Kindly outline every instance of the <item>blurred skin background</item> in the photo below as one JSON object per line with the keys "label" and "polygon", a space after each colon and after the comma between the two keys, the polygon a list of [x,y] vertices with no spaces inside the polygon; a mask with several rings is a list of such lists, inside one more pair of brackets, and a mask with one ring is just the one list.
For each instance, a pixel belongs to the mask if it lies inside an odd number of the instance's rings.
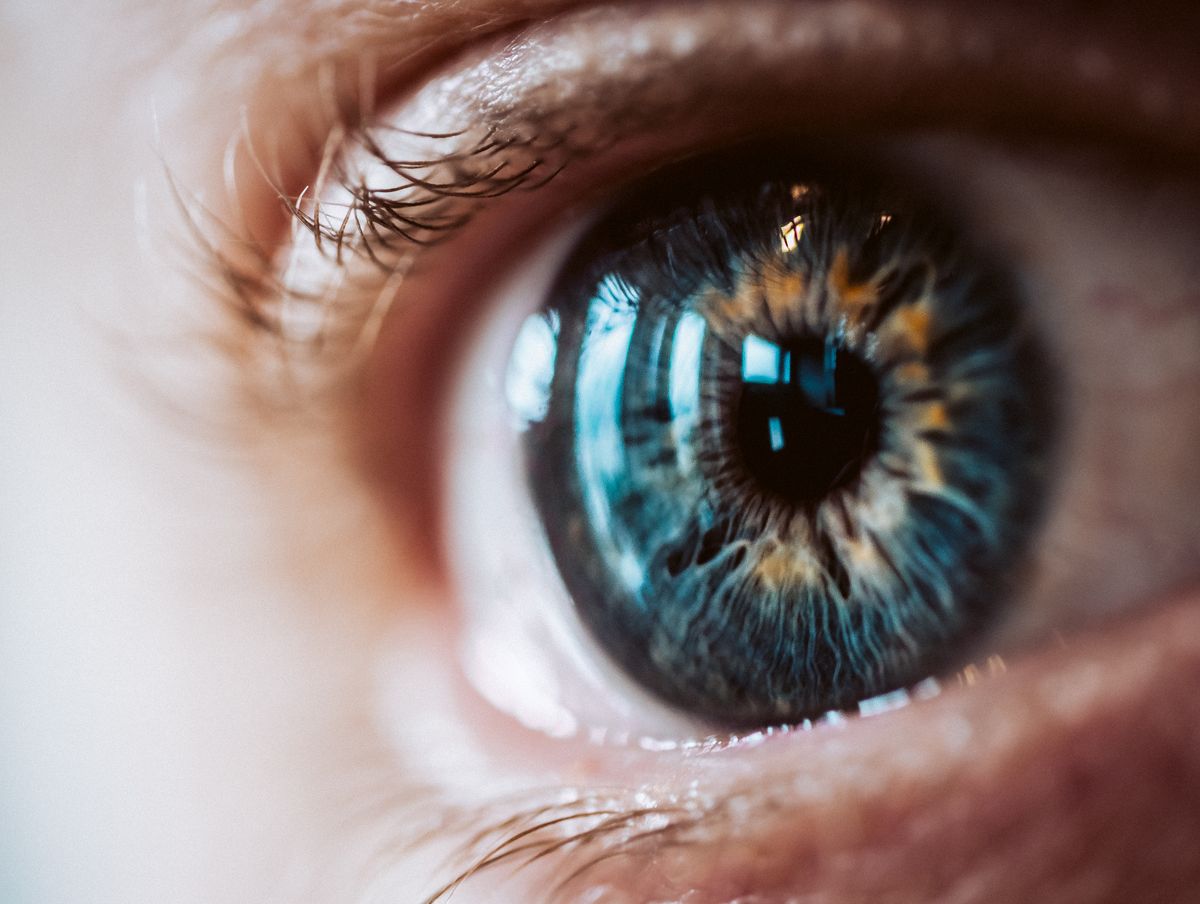
{"label": "blurred skin background", "polygon": [[[1196,256],[1200,131],[1196,15],[1184,6],[1149,3],[1132,15],[1097,4],[884,2],[609,4],[544,0],[42,2],[7,0],[0,7],[0,875],[0,899],[11,904],[423,901],[460,877],[453,900],[630,902],[1187,901],[1200,897],[1200,539],[1195,513],[1200,301]],[[1111,374],[1117,334],[1170,371],[1129,370],[1143,395],[1121,408],[1162,454],[1096,471],[1086,518],[1112,571],[1059,584],[1066,616],[1036,620],[1014,650],[926,701],[846,725],[699,749],[556,738],[494,706],[463,675],[456,650],[470,617],[444,547],[455,452],[441,439],[460,371],[506,294],[504,280],[557,241],[599,194],[664,159],[788,119],[764,99],[768,69],[788,65],[779,91],[808,97],[830,130],[906,124],[984,137],[985,150],[957,158],[966,198],[1053,190],[1008,248],[1073,251],[1043,270],[1120,328],[1079,357]],[[711,92],[664,135],[614,131],[572,181],[498,200],[393,289],[420,301],[375,323],[361,310],[321,351],[264,326],[290,245],[312,243],[279,202],[328,185],[329,150],[364,119],[431,134],[465,129],[475,102],[574,113],[586,134],[597,95],[681,96],[690,78]],[[594,716],[614,735],[669,737],[684,728],[621,698]],[[1149,511],[1100,504],[1137,472]],[[755,78],[737,112],[720,108],[723,84]],[[1039,156],[1049,133],[1083,146],[1079,157]],[[1087,604],[1115,586],[1102,618],[1090,619]],[[1016,129],[1046,119],[1037,142]],[[793,16],[794,34],[767,26]],[[318,266],[294,279],[329,279]]]}

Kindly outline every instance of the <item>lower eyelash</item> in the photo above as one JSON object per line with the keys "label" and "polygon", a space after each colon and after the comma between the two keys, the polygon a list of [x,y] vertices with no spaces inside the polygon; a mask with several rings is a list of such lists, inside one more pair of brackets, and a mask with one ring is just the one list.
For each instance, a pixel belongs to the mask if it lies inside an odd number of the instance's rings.
{"label": "lower eyelash", "polygon": [[459,887],[496,868],[520,870],[549,857],[558,857],[554,881],[544,897],[545,901],[569,901],[571,893],[600,866],[613,858],[646,855],[654,850],[694,843],[692,836],[702,824],[710,827],[717,811],[667,805],[640,806],[628,801],[620,802],[598,796],[588,796],[563,804],[531,808],[477,832],[462,850],[468,864],[422,902],[432,904],[449,899]]}
{"label": "lower eyelash", "polygon": [[[569,903],[600,867],[617,858],[649,858],[657,851],[697,844],[720,837],[732,798],[710,799],[696,794],[683,799],[668,797],[651,800],[647,792],[627,789],[567,790],[560,788],[535,789],[464,806],[450,806],[435,788],[415,788],[402,780],[402,786],[394,789],[367,787],[355,797],[365,800],[365,811],[347,816],[344,828],[367,837],[383,839],[355,848],[361,862],[346,864],[364,885],[386,884],[391,863],[405,863],[424,848],[441,850],[447,839],[455,839],[439,869],[424,886],[423,904],[451,901],[456,892],[493,883],[536,866],[551,865],[550,881],[536,901]],[[401,876],[403,888],[411,891],[413,876]],[[398,836],[386,827],[393,822],[404,827]]]}

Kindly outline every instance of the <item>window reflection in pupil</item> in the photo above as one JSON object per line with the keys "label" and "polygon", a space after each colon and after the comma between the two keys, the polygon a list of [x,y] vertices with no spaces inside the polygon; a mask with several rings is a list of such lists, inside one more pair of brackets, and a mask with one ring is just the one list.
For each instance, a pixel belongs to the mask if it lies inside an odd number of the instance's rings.
{"label": "window reflection in pupil", "polygon": [[743,341],[741,394],[737,403],[736,426],[737,444],[745,467],[762,488],[797,504],[812,503],[854,479],[875,448],[879,429],[878,382],[866,364],[856,355],[841,348],[835,339],[807,338],[781,345],[751,334]]}

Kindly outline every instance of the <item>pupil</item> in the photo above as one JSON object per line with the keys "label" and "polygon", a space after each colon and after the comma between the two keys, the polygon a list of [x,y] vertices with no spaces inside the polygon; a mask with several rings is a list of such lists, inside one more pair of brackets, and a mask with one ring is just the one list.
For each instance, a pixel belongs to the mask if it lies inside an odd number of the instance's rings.
{"label": "pupil", "polygon": [[863,361],[831,339],[804,338],[780,345],[751,334],[743,340],[740,396],[736,408],[736,441],[745,467],[762,488],[795,504],[817,503],[831,491],[853,480],[876,449],[879,427],[879,387],[875,376]]}

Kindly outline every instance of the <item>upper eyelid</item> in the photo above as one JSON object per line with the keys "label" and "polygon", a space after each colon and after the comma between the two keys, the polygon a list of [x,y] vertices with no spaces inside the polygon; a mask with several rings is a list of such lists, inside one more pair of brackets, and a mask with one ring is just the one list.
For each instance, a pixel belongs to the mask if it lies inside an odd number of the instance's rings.
{"label": "upper eyelid", "polygon": [[[517,38],[498,61],[491,55],[442,81],[436,114],[421,118],[419,94],[383,125],[361,120],[339,126],[313,186],[303,194],[308,205],[289,203],[294,221],[309,229],[317,242],[330,241],[339,259],[347,248],[375,257],[375,245],[386,248],[396,239],[416,245],[433,243],[467,218],[458,205],[444,202],[479,200],[552,177],[571,155],[558,146],[569,142],[574,124],[564,130],[558,121],[566,113],[628,131],[632,110],[610,100],[621,97],[622,73],[601,70],[594,53],[584,64],[538,73],[545,44],[535,35]],[[942,37],[933,59],[914,64],[939,70],[975,64],[982,43],[999,59],[985,62],[982,69],[1025,68],[1014,81],[1034,79],[1046,65],[1045,50],[1022,48],[1022,41],[1038,31],[1038,25],[999,20],[991,23],[992,35],[963,22],[931,20],[928,9],[899,16],[885,4],[861,4],[852,28],[829,7],[813,6],[802,16],[795,6],[766,3],[754,7],[776,13],[775,25],[782,27],[794,16],[810,31],[802,40],[817,43],[795,69],[813,69],[812,81],[827,75],[829,53],[892,54],[892,59],[918,52],[930,56],[923,37],[934,22],[952,37]],[[1094,76],[1086,67],[1092,58],[1105,58],[1114,69],[1095,90],[1096,95],[1144,93],[1161,85],[1157,74],[1122,69],[1119,56],[1087,36],[1075,40],[1081,70],[1069,68],[1054,81],[1035,79],[1069,93]],[[1181,89],[1173,98],[1157,99],[1162,109],[1110,99],[1122,129],[1142,118],[1161,119],[1167,109],[1177,112],[1167,140],[1200,140],[1200,113],[1185,103]],[[325,165],[356,145],[403,185],[373,185],[360,173],[347,171],[332,179]],[[657,10],[648,15],[649,27],[637,13],[615,19],[575,15],[568,18],[609,43],[622,30],[651,28],[659,27]],[[440,131],[439,146],[414,155],[387,151],[389,132],[400,135],[407,126],[418,132]],[[712,50],[729,50],[730,34],[701,26],[690,33],[703,43],[690,56],[721,56]],[[343,207],[330,213],[330,199],[321,200],[327,183],[340,182]],[[688,18],[678,16],[666,26],[680,33],[692,27]],[[644,58],[628,54],[630,68],[646,67]],[[532,84],[519,73],[525,68],[536,72]],[[656,109],[641,115],[653,119],[664,111]],[[596,81],[613,90],[597,91]],[[326,204],[324,218],[316,205]]]}
{"label": "upper eyelid", "polygon": [[[246,133],[228,156],[236,166],[249,167],[254,156],[271,161],[272,183],[293,194],[311,179],[328,135],[346,126],[374,122],[379,104],[418,84],[447,59],[508,30],[533,27],[580,7],[620,9],[622,5],[574,0],[465,0],[444,13],[436,2],[380,6],[369,0],[345,0],[333,5],[298,4],[289,0],[250,0],[242,10],[236,2],[193,24],[188,46],[199,51],[196,58],[212,71],[233,72],[238,82],[251,87],[236,91],[244,100]],[[1069,55],[1052,61],[1056,67],[1069,70],[1075,64],[1104,70],[1100,76],[1109,82],[1141,86],[1142,101],[1163,119],[1189,95],[1183,90],[1171,97],[1171,78],[1145,78],[1127,68],[1101,35],[1092,47],[1079,40],[1082,55],[1078,61]],[[1153,0],[1139,6],[1133,26],[1141,39],[1156,31],[1179,39],[1191,32],[1177,18],[1190,12],[1187,6],[1179,12],[1171,0]],[[835,13],[833,20],[845,19],[850,32],[856,29],[853,8],[886,10],[894,4],[882,0],[848,4],[833,0],[813,0],[794,9],[850,9],[850,18]],[[272,191],[262,184],[253,189],[229,176],[226,189],[244,195],[246,210],[272,200]],[[1030,5],[1040,16],[1039,3],[1010,0],[990,7],[1008,13]],[[976,17],[997,18],[993,13],[950,8],[959,25]],[[1175,137],[1199,131],[1185,105]],[[1108,38],[1124,39],[1129,28],[1108,27]],[[162,27],[154,32],[178,37],[177,27]],[[1120,9],[1105,14],[1120,24]],[[911,3],[936,10],[943,3]],[[1080,4],[1096,18],[1100,15],[1090,4]],[[1059,4],[1061,20],[1072,12]],[[932,31],[957,27],[952,21]],[[1155,9],[1169,12],[1155,20]],[[1026,34],[1038,33],[1036,24]]]}
{"label": "upper eyelid", "polygon": [[[390,4],[367,0],[343,0],[330,4],[314,4],[291,0],[238,0],[213,6],[196,17],[181,23],[175,11],[169,13],[176,24],[185,24],[209,62],[232,61],[257,67],[261,77],[303,77],[322,67],[372,55],[392,77],[412,76],[434,57],[443,57],[468,41],[475,41],[517,24],[544,21],[564,11],[589,4],[584,0],[459,0],[449,10],[429,2]],[[1181,30],[1180,16],[1193,11],[1193,5],[1179,0],[1145,0],[1132,14],[1126,4],[1112,4],[1108,11],[1092,0],[1056,4],[1062,15],[1090,14],[1095,20],[1107,15],[1114,23],[1130,17],[1143,29],[1156,26],[1165,32]],[[1003,0],[988,6],[1016,9],[1045,7],[1037,0]],[[155,28],[146,31],[177,45],[180,28]]]}
{"label": "upper eyelid", "polygon": [[[170,24],[159,21],[146,34],[162,40],[164,49],[182,44],[197,49],[212,67],[231,62],[241,78],[294,81],[301,92],[308,89],[316,71],[351,63],[354,69],[363,58],[378,60],[377,72],[392,88],[420,74],[422,68],[466,43],[523,21],[545,18],[584,0],[461,0],[448,8],[435,2],[383,3],[373,0],[348,0],[317,4],[294,0],[233,0],[213,5],[194,19],[180,21],[177,10],[170,10]],[[180,25],[187,25],[188,41],[181,41]]]}
{"label": "upper eyelid", "polygon": [[[661,4],[647,10],[624,7],[589,8],[531,28],[501,46],[486,45],[423,84],[389,115],[364,118],[374,99],[343,110],[330,99],[323,151],[300,204],[288,191],[289,175],[264,163],[270,157],[255,140],[245,145],[266,177],[269,197],[288,206],[294,235],[280,249],[246,237],[236,227],[204,249],[217,284],[227,287],[226,305],[252,333],[282,341],[292,355],[315,339],[325,360],[337,363],[340,373],[368,350],[407,271],[424,245],[451,234],[494,194],[546,180],[583,149],[561,122],[586,122],[610,143],[631,131],[628,95],[637,88],[655,90],[670,73],[703,73],[706,59],[737,59],[737,73],[708,72],[709,85],[694,88],[702,100],[727,83],[754,81],[748,63],[760,65],[765,83],[779,69],[813,97],[836,107],[841,79],[843,109],[851,93],[866,94],[853,69],[870,58],[883,93],[905,68],[924,71],[907,75],[912,85],[939,84],[963,66],[976,69],[976,78],[1004,77],[1012,91],[1003,98],[1011,107],[1049,93],[1088,98],[1084,120],[1108,125],[1135,138],[1155,129],[1182,147],[1200,146],[1200,107],[1187,101],[1188,80],[1165,81],[1165,61],[1151,61],[1100,33],[1041,36],[1046,24],[1033,17],[990,16],[982,25],[960,10],[955,20],[935,3],[908,4],[902,9],[882,0],[856,4],[848,15],[839,4],[763,2],[747,5],[731,27],[720,3]],[[774,12],[773,35],[800,28],[802,53],[779,41],[792,55],[769,66],[750,57],[757,54],[752,10]],[[653,130],[691,107],[678,99],[657,110],[644,90],[636,98]],[[381,192],[358,167],[373,165],[390,179],[408,181],[401,194]],[[341,265],[356,255],[384,276],[346,278]],[[678,33],[700,35],[667,69],[657,55],[679,51]],[[651,38],[640,55],[621,48],[637,27]],[[380,198],[413,205],[372,221]],[[1108,60],[1109,72],[1098,83],[1085,63],[1094,58]],[[1045,42],[1061,41],[1061,55],[1081,65],[1062,67]],[[565,36],[584,48],[581,53],[556,55]],[[1147,108],[1142,96],[1165,85],[1173,89]],[[313,222],[316,198],[323,207],[324,225]],[[969,111],[970,92],[950,106]],[[676,92],[687,85],[678,76],[671,86]],[[299,332],[287,328],[289,319],[302,325]],[[930,50],[928,30],[938,35]],[[652,73],[635,72],[637,62]]]}
{"label": "upper eyelid", "polygon": [[[1120,129],[1137,133],[1147,119],[1159,126],[1172,114],[1167,141],[1180,141],[1189,151],[1200,139],[1200,111],[1188,102],[1186,86],[1166,83],[1161,71],[1143,68],[1144,61],[1123,58],[1101,35],[1059,36],[1061,55],[1073,64],[1062,67],[1035,39],[1045,24],[995,17],[981,29],[969,17],[957,20],[931,13],[930,4],[913,4],[913,11],[899,14],[886,3],[860,3],[849,19],[830,4],[794,4],[753,3],[754,12],[775,14],[764,23],[784,28],[795,18],[807,32],[799,41],[808,53],[795,65],[801,85],[841,74],[838,59],[831,64],[827,57],[849,53],[851,69],[862,61],[853,54],[873,54],[872,64],[890,71],[911,56],[924,57],[911,65],[940,74],[957,66],[986,70],[1017,69],[1006,87],[1024,91],[1018,102],[1032,103],[1038,94],[1092,92],[1090,106],[1112,106]],[[361,145],[372,157],[412,183],[414,205],[425,205],[422,189],[435,196],[448,194],[419,183],[414,172],[440,172],[453,165],[460,172],[471,159],[494,159],[496,152],[542,143],[551,146],[564,142],[576,126],[562,127],[560,120],[569,113],[577,120],[598,119],[611,129],[635,113],[616,90],[632,82],[594,51],[578,54],[585,62],[548,67],[540,57],[559,48],[539,36],[535,28],[533,35],[521,35],[499,53],[489,52],[462,71],[441,78],[437,112],[431,118],[414,109],[421,96],[403,105],[393,120],[358,119],[342,126],[338,136],[343,146]],[[635,30],[642,39],[649,29],[651,53],[677,56],[684,67],[688,58],[719,57],[714,51],[749,50],[754,41],[736,29],[692,27],[693,7],[675,5],[675,18],[664,23],[673,41],[662,41],[661,11],[588,15],[596,9],[565,17],[581,36],[610,44]],[[415,161],[395,160],[378,139],[395,127],[442,133],[447,145]],[[475,173],[464,187],[465,193],[475,194],[478,180],[501,189],[510,185],[511,174]],[[620,64],[641,74],[659,65],[654,58],[648,66],[645,53],[616,54]],[[350,188],[352,203],[367,204],[384,193],[363,182]],[[683,53],[673,53],[675,36],[686,33],[696,46]],[[711,12],[721,4],[697,4],[695,9]],[[661,111],[639,111],[648,120]],[[321,195],[322,184],[315,184],[311,194]],[[727,58],[746,59],[742,54],[726,53]],[[663,78],[651,79],[662,89]],[[938,35],[930,45],[927,33]],[[1103,78],[1094,69],[1102,64]],[[1096,119],[1093,109],[1084,118]]]}

